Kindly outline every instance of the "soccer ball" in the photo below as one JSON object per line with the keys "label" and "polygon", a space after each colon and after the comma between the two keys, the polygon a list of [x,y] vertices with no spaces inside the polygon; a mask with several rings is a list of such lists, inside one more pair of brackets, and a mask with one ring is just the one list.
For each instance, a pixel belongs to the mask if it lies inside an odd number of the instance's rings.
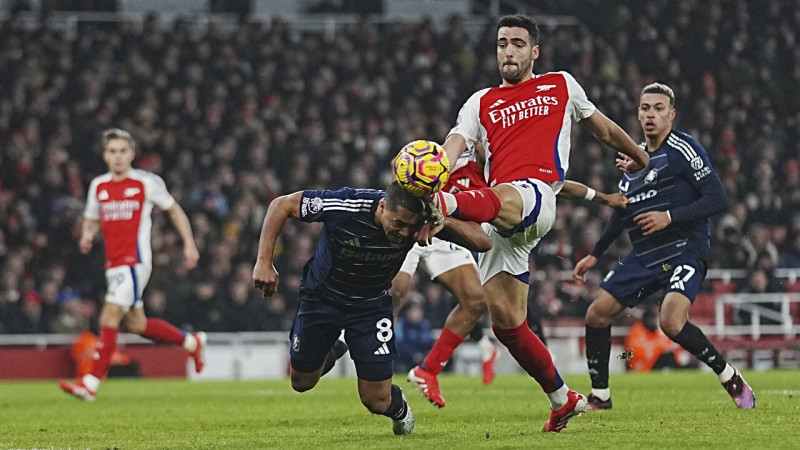
{"label": "soccer ball", "polygon": [[394,160],[393,166],[395,179],[401,186],[413,195],[422,197],[432,195],[441,189],[447,182],[450,170],[449,160],[443,148],[435,142],[424,140],[415,140],[403,147]]}

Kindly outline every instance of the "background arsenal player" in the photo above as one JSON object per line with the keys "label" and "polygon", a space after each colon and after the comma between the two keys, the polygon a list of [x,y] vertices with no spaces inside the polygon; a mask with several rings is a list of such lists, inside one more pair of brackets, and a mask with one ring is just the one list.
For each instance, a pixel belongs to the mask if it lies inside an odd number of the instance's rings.
{"label": "background arsenal player", "polygon": [[498,65],[503,81],[501,86],[483,89],[472,95],[461,108],[456,124],[443,145],[451,161],[456,161],[469,142],[479,141],[487,151],[485,171],[489,187],[456,194],[438,192],[435,201],[438,208],[446,215],[484,223],[484,229],[493,239],[493,249],[479,256],[479,270],[495,334],[525,371],[538,381],[551,402],[551,417],[542,430],[557,432],[565,427],[570,418],[585,411],[586,397],[568,389],[555,367],[548,350],[527,326],[528,256],[541,237],[549,231],[555,219],[555,196],[562,187],[569,161],[571,124],[576,121],[588,129],[603,143],[629,157],[620,160],[617,167],[633,173],[648,165],[649,158],[621,128],[597,110],[571,75],[563,71],[533,76],[532,67],[539,54],[537,25],[531,17],[516,15],[501,18],[498,23],[497,50]]}
{"label": "background arsenal player", "polygon": [[129,133],[123,130],[112,128],[103,133],[103,157],[110,171],[93,179],[89,189],[79,245],[81,252],[85,254],[91,250],[95,236],[101,228],[105,245],[107,291],[100,319],[100,334],[101,348],[90,373],[73,383],[61,381],[60,386],[64,391],[86,401],[94,400],[101,380],[107,375],[110,359],[116,347],[118,330],[121,323],[125,330],[155,341],[181,345],[194,359],[196,371],[201,371],[204,364],[203,348],[206,341],[205,333],[187,333],[160,319],[148,319],[144,314],[142,294],[152,272],[152,254],[150,243],[152,207],[156,205],[168,213],[184,243],[184,263],[187,269],[195,268],[199,257],[189,220],[183,210],[168,192],[164,182],[158,175],[131,167],[135,154],[135,142]]}

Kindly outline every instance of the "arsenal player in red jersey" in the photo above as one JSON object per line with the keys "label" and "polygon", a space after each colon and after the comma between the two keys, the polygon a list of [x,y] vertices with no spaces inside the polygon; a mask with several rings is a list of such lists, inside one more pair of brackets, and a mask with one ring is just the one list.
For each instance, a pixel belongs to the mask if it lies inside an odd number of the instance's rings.
{"label": "arsenal player in red jersey", "polygon": [[105,270],[108,287],[100,319],[100,350],[90,373],[73,383],[61,381],[60,388],[76,397],[88,401],[94,401],[101,380],[106,376],[112,355],[116,348],[117,335],[120,325],[127,331],[154,341],[181,345],[194,360],[196,372],[200,372],[204,364],[205,333],[187,333],[160,319],[148,319],[144,313],[142,294],[152,272],[152,254],[150,243],[152,207],[157,206],[167,212],[182,238],[184,246],[184,264],[187,269],[195,268],[199,257],[188,218],[181,207],[168,192],[164,182],[158,175],[131,167],[135,154],[135,142],[129,133],[123,130],[112,128],[103,132],[103,157],[109,168],[108,172],[93,179],[89,189],[79,245],[80,251],[85,254],[91,251],[96,233],[101,230],[105,245]]}
{"label": "arsenal player in red jersey", "polygon": [[488,187],[456,194],[441,192],[436,194],[434,201],[444,215],[481,222],[493,241],[493,249],[479,256],[479,271],[495,334],[525,371],[540,384],[551,403],[551,417],[542,430],[556,432],[564,428],[569,420],[585,410],[586,397],[568,389],[555,367],[547,349],[527,326],[528,256],[541,237],[549,231],[555,219],[555,196],[562,188],[569,162],[571,124],[578,123],[593,133],[600,141],[628,158],[619,158],[617,165],[621,171],[637,172],[649,164],[649,158],[620,127],[597,110],[576,81],[568,72],[555,72],[534,76],[533,65],[539,54],[537,25],[531,17],[516,15],[500,18],[497,31],[497,63],[503,80],[500,86],[481,90],[472,95],[462,107],[455,125],[443,145],[451,161],[456,161],[470,142],[480,142],[486,151],[486,176]]}

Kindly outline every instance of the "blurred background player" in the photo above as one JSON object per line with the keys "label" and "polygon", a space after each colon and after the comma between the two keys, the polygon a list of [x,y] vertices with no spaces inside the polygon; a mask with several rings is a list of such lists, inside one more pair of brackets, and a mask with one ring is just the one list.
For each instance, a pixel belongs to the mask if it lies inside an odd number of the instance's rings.
{"label": "blurred background player", "polygon": [[495,335],[525,371],[538,382],[550,401],[551,416],[542,431],[559,432],[573,416],[581,414],[585,408],[587,398],[567,387],[557,370],[548,349],[527,325],[527,301],[530,276],[528,262],[529,254],[538,242],[553,226],[555,219],[555,195],[561,189],[569,163],[571,124],[577,121],[602,142],[617,151],[630,156],[628,170],[635,171],[647,166],[648,157],[619,126],[597,110],[574,78],[564,71],[533,76],[533,62],[539,57],[538,28],[533,18],[520,15],[502,17],[497,24],[497,65],[503,81],[501,86],[483,89],[472,95],[461,108],[456,123],[443,145],[451,162],[457,160],[469,143],[479,141],[487,152],[486,168],[489,187],[455,194],[440,192],[435,197],[438,208],[446,215],[482,223],[493,242],[492,249],[479,257],[479,269]]}
{"label": "blurred background player", "polygon": [[102,138],[104,148],[103,158],[110,171],[93,179],[88,192],[79,247],[83,254],[90,253],[96,233],[101,230],[105,246],[105,265],[107,291],[100,318],[100,350],[90,372],[74,382],[59,381],[60,388],[76,397],[88,401],[94,400],[101,380],[105,378],[116,347],[118,331],[121,323],[124,330],[157,342],[181,345],[194,360],[196,372],[200,372],[204,364],[205,333],[187,333],[160,319],[149,319],[145,316],[142,295],[152,272],[152,255],[150,240],[152,222],[151,215],[154,205],[166,211],[183,240],[184,265],[188,270],[196,267],[199,257],[188,218],[181,207],[168,192],[164,182],[158,175],[131,167],[135,156],[135,141],[127,131],[113,128],[104,131]]}
{"label": "blurred background player", "polygon": [[[725,210],[727,198],[720,180],[710,163],[706,150],[691,135],[671,129],[676,115],[674,92],[669,87],[658,82],[643,87],[639,103],[638,118],[645,135],[645,143],[641,146],[650,153],[650,163],[641,174],[625,174],[620,182],[620,189],[629,199],[628,207],[614,212],[593,250],[575,266],[573,277],[576,281],[585,282],[584,274],[597,264],[597,259],[623,230],[627,231],[634,249],[604,277],[599,294],[586,312],[586,354],[592,385],[588,409],[610,409],[612,405],[609,386],[609,364],[611,320],[626,308],[636,306],[649,295],[660,289],[667,290],[659,314],[660,327],[665,334],[711,368],[739,408],[748,409],[755,407],[755,398],[752,390],[736,368],[731,366],[697,326],[688,321],[689,311],[706,273],[706,259],[710,246],[710,217]],[[622,155],[618,167],[626,164]]]}
{"label": "blurred background player", "polygon": [[[278,236],[289,218],[306,222],[322,222],[324,226],[315,254],[306,265],[300,288],[300,302],[290,334],[291,384],[294,391],[305,392],[315,387],[320,378],[348,348],[356,368],[359,395],[364,406],[372,413],[392,418],[394,435],[407,435],[413,432],[415,420],[399,386],[392,383],[393,362],[397,357],[392,301],[389,292],[392,280],[414,242],[414,237],[428,217],[423,201],[402,188],[395,181],[385,191],[344,188],[336,191],[305,190],[279,197],[270,203],[263,224],[253,276],[254,284],[266,296],[272,295],[278,287],[279,275],[273,264],[273,256]],[[477,224],[447,219],[440,234],[476,250],[485,250],[492,244]],[[338,339],[342,330],[347,345],[343,347]]]}
{"label": "blurred background player", "polygon": [[[412,277],[419,265],[435,281],[442,285],[456,297],[458,303],[447,317],[441,334],[423,362],[409,371],[408,378],[430,402],[439,407],[443,407],[447,404],[438,385],[438,376],[452,356],[456,348],[470,335],[478,344],[482,361],[482,379],[484,384],[491,383],[495,375],[494,364],[500,353],[479,322],[486,308],[483,290],[474,257],[470,251],[455,244],[435,238],[433,244],[428,246],[415,245],[407,256],[392,284],[392,294],[396,312],[411,291]],[[443,190],[450,193],[454,193],[487,187],[483,172],[484,151],[480,143],[476,142],[467,149],[452,166],[450,176]],[[628,200],[621,194],[604,194],[577,182],[567,181],[559,196],[570,199],[583,199],[617,207],[624,206]],[[540,316],[528,317],[528,322],[533,321],[537,330],[542,330]]]}

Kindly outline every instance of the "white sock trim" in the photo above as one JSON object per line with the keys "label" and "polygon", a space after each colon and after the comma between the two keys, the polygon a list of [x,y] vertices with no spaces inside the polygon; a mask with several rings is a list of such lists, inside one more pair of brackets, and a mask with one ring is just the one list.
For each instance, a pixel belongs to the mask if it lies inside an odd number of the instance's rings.
{"label": "white sock trim", "polygon": [[90,374],[86,374],[82,377],[82,381],[85,387],[93,392],[97,392],[100,384],[100,379]]}
{"label": "white sock trim", "polygon": [[606,388],[602,389],[592,388],[591,392],[594,396],[595,397],[602,401],[606,401],[610,399],[610,388]]}
{"label": "white sock trim", "polygon": [[183,347],[187,352],[191,353],[195,351],[198,344],[197,340],[194,335],[190,333],[186,333],[185,338],[183,343]]}
{"label": "white sock trim", "polygon": [[719,378],[720,382],[724,383],[731,379],[734,375],[736,371],[735,370],[730,364],[726,364],[726,366],[724,370],[718,375],[718,380]]}
{"label": "white sock trim", "polygon": [[561,408],[568,403],[568,395],[569,389],[565,383],[562,387],[550,393],[546,393],[551,404],[551,409],[556,410]]}

